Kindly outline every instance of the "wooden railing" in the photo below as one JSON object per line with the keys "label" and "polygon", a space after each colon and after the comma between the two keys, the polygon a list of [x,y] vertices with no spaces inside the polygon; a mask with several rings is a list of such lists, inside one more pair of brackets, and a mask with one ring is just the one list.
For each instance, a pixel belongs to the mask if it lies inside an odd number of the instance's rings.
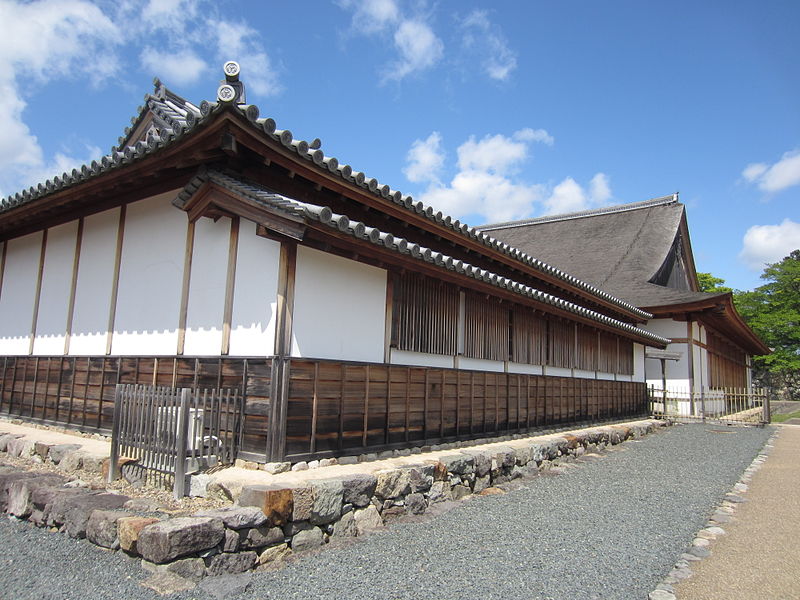
{"label": "wooden railing", "polygon": [[216,466],[232,464],[241,445],[243,408],[242,398],[237,390],[193,390],[185,388],[118,384],[115,388],[114,417],[113,421],[109,483],[120,476],[120,457],[135,460],[126,467],[141,470],[148,483],[163,487],[172,487],[176,499],[185,495],[186,474]]}
{"label": "wooden railing", "polygon": [[658,418],[667,418],[685,421],[705,421],[709,420],[733,424],[757,425],[770,422],[769,401],[766,390],[742,388],[708,388],[698,391],[680,387],[649,386],[648,391],[651,414]]}

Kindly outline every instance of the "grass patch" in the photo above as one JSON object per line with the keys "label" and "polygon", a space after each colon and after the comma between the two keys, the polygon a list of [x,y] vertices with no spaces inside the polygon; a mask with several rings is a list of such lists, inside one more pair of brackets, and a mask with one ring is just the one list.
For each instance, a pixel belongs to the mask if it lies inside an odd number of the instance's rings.
{"label": "grass patch", "polygon": [[780,423],[792,418],[800,418],[800,410],[794,412],[783,414],[775,414],[771,415],[773,423]]}

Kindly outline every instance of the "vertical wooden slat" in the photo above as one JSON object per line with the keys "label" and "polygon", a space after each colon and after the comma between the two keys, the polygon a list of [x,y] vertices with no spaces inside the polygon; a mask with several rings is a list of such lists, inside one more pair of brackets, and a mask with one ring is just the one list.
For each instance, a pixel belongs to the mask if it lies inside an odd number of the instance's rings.
{"label": "vertical wooden slat", "polygon": [[343,362],[340,367],[340,378],[339,401],[339,417],[337,442],[337,446],[340,452],[343,448],[344,412],[345,408],[346,376],[346,367]]}
{"label": "vertical wooden slat", "polygon": [[384,344],[384,363],[389,364],[391,361],[392,328],[393,322],[394,292],[394,280],[391,274],[387,272],[385,309]]}
{"label": "vertical wooden slat", "polygon": [[364,393],[363,416],[362,446],[366,447],[367,445],[368,430],[369,408],[370,382],[370,368],[368,364],[365,368],[365,388]]}
{"label": "vertical wooden slat", "polygon": [[387,377],[386,382],[386,391],[385,414],[385,430],[384,443],[388,445],[390,442],[390,427],[391,423],[390,414],[392,404],[391,399],[392,389],[391,391],[392,369],[387,365],[386,368]]}
{"label": "vertical wooden slat", "polygon": [[428,415],[429,393],[429,370],[427,367],[424,372],[425,373],[424,380],[424,391],[423,414],[423,439],[426,440],[428,439]]}
{"label": "vertical wooden slat", "polygon": [[408,442],[410,435],[410,399],[411,377],[411,368],[406,366],[405,371],[406,375],[405,382],[405,422],[404,427],[405,441]]}

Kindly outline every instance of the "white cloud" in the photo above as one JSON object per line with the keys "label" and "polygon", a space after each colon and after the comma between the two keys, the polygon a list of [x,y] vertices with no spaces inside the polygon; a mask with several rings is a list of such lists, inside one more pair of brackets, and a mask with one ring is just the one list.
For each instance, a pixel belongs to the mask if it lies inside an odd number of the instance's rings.
{"label": "white cloud", "polygon": [[756,183],[760,189],[766,192],[777,192],[793,186],[800,185],[800,149],[795,149],[783,154],[780,160],[771,165],[763,163],[752,163],[743,170],[742,175],[747,182]]}
{"label": "white cloud", "polygon": [[555,214],[582,211],[600,206],[608,202],[612,197],[608,175],[598,172],[590,181],[588,191],[571,177],[567,177],[553,188],[552,192],[544,202],[545,214]]}
{"label": "white cloud", "polygon": [[780,225],[756,225],[749,228],[743,238],[743,245],[739,258],[749,267],[754,270],[759,271],[763,269],[765,264],[778,262],[787,256],[793,251],[800,248],[800,224],[787,218]]}
{"label": "white cloud", "polygon": [[[79,0],[0,0],[0,153],[0,188],[6,193],[13,193],[77,162],[77,157],[87,152],[90,159],[95,157],[94,150],[67,148],[48,158],[24,119],[27,96],[52,81],[81,79],[89,89],[113,80],[123,67],[130,68],[128,55],[138,56],[140,67],[149,74],[161,76],[167,85],[185,85],[193,83],[206,73],[211,63],[232,59],[240,61],[249,93],[264,96],[280,91],[280,82],[257,31],[245,24],[216,19],[217,7],[213,0],[121,0],[113,3]],[[213,81],[208,96],[213,96],[215,86]]]}
{"label": "white cloud", "polygon": [[0,39],[0,166],[0,188],[12,193],[22,187],[38,181],[35,176],[48,166],[37,138],[23,120],[23,111],[27,105],[21,91],[32,89],[30,83],[41,85],[56,77],[85,77],[94,85],[114,74],[118,67],[115,51],[121,31],[96,5],[80,0],[62,1],[48,0],[30,3],[6,1],[0,2],[0,22],[4,25]]}
{"label": "white cloud", "polygon": [[536,142],[552,144],[554,139],[545,130],[534,130],[529,128],[520,130],[509,136],[499,134],[486,136],[478,141],[473,135],[457,148],[457,172],[446,185],[441,182],[440,175],[445,159],[441,135],[435,132],[425,140],[416,140],[408,154],[409,163],[405,172],[410,181],[417,183],[428,182],[428,187],[421,195],[422,201],[447,214],[462,218],[471,214],[485,221],[503,221],[523,218],[531,215],[537,203],[545,197],[546,187],[540,184],[530,184],[514,176],[529,155],[529,145]]}
{"label": "white cloud", "polygon": [[404,20],[395,32],[394,37],[394,43],[400,54],[399,60],[393,63],[383,80],[400,80],[410,74],[428,69],[435,65],[443,56],[443,43],[435,34],[428,24],[418,20]]}
{"label": "white cloud", "polygon": [[140,57],[143,67],[166,81],[180,85],[195,84],[208,68],[207,63],[189,48],[179,52],[161,51],[151,47],[146,47],[142,52]]}
{"label": "white cloud", "polygon": [[235,60],[240,63],[247,89],[261,96],[271,96],[279,93],[282,89],[277,73],[273,66],[270,58],[261,44],[258,32],[245,24],[226,21],[209,22],[210,30],[216,33],[217,39],[218,57],[221,61],[230,60]]}
{"label": "white cloud", "polygon": [[462,42],[463,46],[474,59],[479,60],[484,71],[490,78],[501,81],[506,80],[517,66],[516,54],[509,49],[507,41],[500,28],[489,20],[487,11],[475,9],[462,22],[463,35]]}
{"label": "white cloud", "polygon": [[365,34],[375,33],[383,30],[400,19],[400,10],[397,4],[394,0],[345,0],[338,3],[342,8],[348,9],[352,9],[354,12],[351,23],[354,31]]}
{"label": "white cloud", "polygon": [[439,132],[433,132],[427,139],[414,141],[407,155],[408,165],[403,171],[409,181],[416,183],[429,182],[438,182],[439,176],[445,157],[441,147],[442,138]]}

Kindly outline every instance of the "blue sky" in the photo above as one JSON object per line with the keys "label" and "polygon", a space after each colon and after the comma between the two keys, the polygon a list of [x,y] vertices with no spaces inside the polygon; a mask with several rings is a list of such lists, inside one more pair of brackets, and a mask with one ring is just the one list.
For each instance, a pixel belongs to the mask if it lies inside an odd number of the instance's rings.
{"label": "blue sky", "polygon": [[108,152],[158,76],[174,91],[194,102],[214,99],[224,60],[239,60],[248,100],[302,139],[322,138],[325,153],[473,225],[643,200],[677,192],[686,206],[698,270],[712,272],[740,290],[758,286],[761,267],[800,246],[800,2],[501,2],[405,0],[270,2],[184,0],[96,2],[81,0],[0,2],[0,197]]}

